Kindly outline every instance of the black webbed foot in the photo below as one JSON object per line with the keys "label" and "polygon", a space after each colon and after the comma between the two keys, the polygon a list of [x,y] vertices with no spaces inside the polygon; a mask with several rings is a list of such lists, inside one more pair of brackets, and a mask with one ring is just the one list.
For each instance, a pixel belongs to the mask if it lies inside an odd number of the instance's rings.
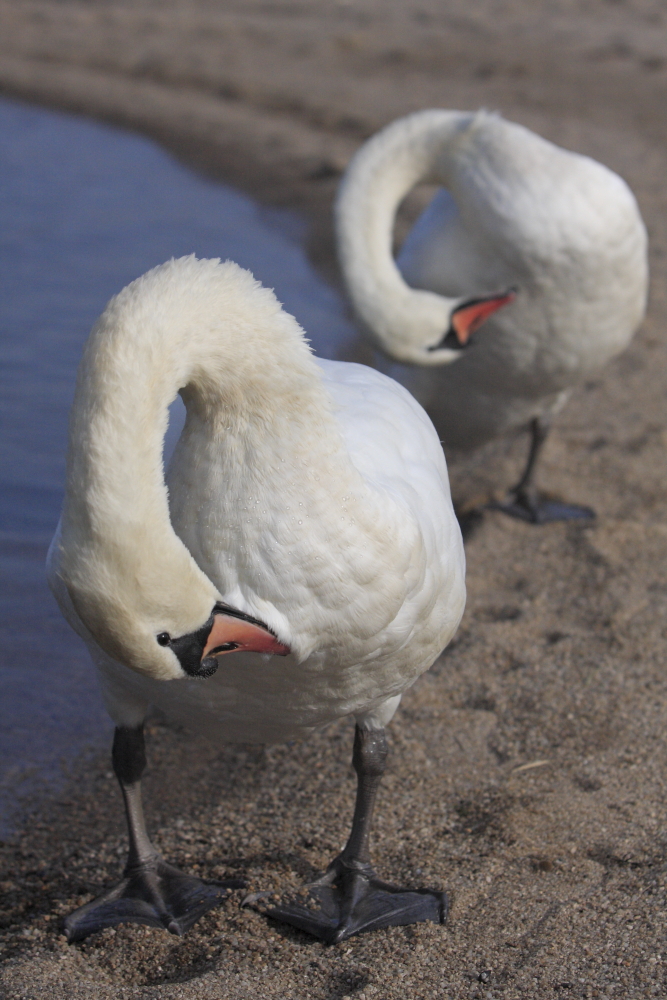
{"label": "black webbed foot", "polygon": [[426,921],[444,923],[449,905],[444,891],[426,889],[404,890],[379,879],[370,865],[347,864],[337,857],[322,878],[305,886],[297,898],[273,905],[269,904],[268,894],[260,893],[247,897],[244,903],[272,918],[284,922],[331,944],[339,942],[353,935],[390,926],[403,925]]}
{"label": "black webbed foot", "polygon": [[207,881],[185,874],[159,857],[127,869],[122,880],[101,896],[79,908],[65,918],[64,929],[69,943],[78,941],[97,931],[123,923],[139,923],[166,928],[171,934],[182,935],[206,912],[223,901],[231,890],[244,887],[244,881],[233,879],[222,882]]}
{"label": "black webbed foot", "polygon": [[595,512],[590,508],[585,506],[567,503],[532,492],[514,491],[503,501],[495,501],[489,504],[489,509],[499,510],[515,518],[539,525],[557,521],[583,520],[590,521],[595,519]]}

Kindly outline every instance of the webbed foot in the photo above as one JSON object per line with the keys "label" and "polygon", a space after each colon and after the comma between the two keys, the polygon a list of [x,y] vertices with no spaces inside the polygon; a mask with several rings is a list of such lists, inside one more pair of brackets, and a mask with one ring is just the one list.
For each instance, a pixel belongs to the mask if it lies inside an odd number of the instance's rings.
{"label": "webbed foot", "polygon": [[243,903],[274,919],[287,923],[332,945],[356,934],[389,926],[403,925],[426,921],[444,923],[448,909],[447,895],[442,891],[428,889],[404,890],[379,879],[369,864],[347,864],[337,857],[322,878],[303,887],[299,897],[273,906],[268,903],[268,893],[257,893],[246,898]]}
{"label": "webbed foot", "polygon": [[580,505],[570,504],[535,493],[529,493],[521,491],[515,491],[510,493],[505,500],[492,502],[488,505],[489,509],[499,510],[515,518],[539,525],[557,521],[583,520],[590,521],[595,519],[595,513],[591,508]]}
{"label": "webbed foot", "polygon": [[206,881],[194,876],[187,875],[157,856],[149,861],[126,868],[123,879],[104,894],[74,911],[65,918],[64,928],[68,943],[78,941],[97,931],[123,923],[139,923],[166,928],[171,934],[182,935],[206,912],[223,901],[231,890],[245,887],[242,880],[232,879],[222,882]]}

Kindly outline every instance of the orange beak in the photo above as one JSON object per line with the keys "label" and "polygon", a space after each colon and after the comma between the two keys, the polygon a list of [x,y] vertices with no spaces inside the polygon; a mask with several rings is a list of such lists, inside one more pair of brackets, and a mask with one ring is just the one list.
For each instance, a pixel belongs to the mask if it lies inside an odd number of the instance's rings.
{"label": "orange beak", "polygon": [[280,642],[269,630],[258,625],[224,613],[216,612],[214,616],[214,621],[202,657],[202,662],[208,657],[216,657],[223,654],[238,651],[247,651],[267,653],[283,656],[290,654],[290,648]]}
{"label": "orange beak", "polygon": [[451,317],[451,326],[461,347],[466,345],[470,337],[491,314],[514,300],[516,296],[516,291],[511,289],[501,295],[497,295],[468,301],[464,303],[455,310]]}

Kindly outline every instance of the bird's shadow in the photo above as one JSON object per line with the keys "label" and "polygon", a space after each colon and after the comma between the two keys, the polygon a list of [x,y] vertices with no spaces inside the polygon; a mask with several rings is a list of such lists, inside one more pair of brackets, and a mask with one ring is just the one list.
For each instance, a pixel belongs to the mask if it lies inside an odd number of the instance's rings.
{"label": "bird's shadow", "polygon": [[484,520],[484,510],[480,507],[476,507],[469,509],[460,509],[455,506],[455,513],[461,532],[464,543],[468,542],[479,532]]}

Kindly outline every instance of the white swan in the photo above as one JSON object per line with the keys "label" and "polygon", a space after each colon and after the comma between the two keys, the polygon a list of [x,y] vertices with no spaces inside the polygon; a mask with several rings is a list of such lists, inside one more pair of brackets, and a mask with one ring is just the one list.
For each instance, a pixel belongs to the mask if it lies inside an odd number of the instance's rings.
{"label": "white swan", "polygon": [[[446,447],[468,451],[513,428],[530,424],[533,436],[527,469],[504,506],[509,513],[534,521],[592,515],[589,509],[540,500],[533,488],[534,464],[551,420],[577,382],[590,376],[627,346],[645,311],[648,274],[646,233],[634,197],[623,180],[593,159],[563,150],[521,126],[489,113],[428,110],[397,120],[369,140],[355,155],[341,183],[335,212],[340,264],[356,312],[391,358],[424,368],[420,377],[394,365],[391,374],[413,387],[434,421]],[[464,350],[454,337],[453,320],[468,303],[510,287],[518,289],[515,299],[494,313]],[[408,236],[395,263],[391,252],[394,217],[403,198],[421,181],[443,185]],[[485,317],[473,308],[466,313],[476,322]]]}
{"label": "white swan", "polygon": [[[330,941],[385,924],[444,918],[444,894],[435,891],[403,892],[378,881],[369,865],[368,840],[373,801],[386,756],[384,730],[407,687],[428,668],[453,635],[464,608],[464,556],[440,443],[424,411],[401,386],[370,368],[314,359],[297,323],[250,274],[231,263],[190,258],[171,261],[147,273],[113,298],[89,337],[79,371],[71,418],[66,495],[62,517],[49,554],[49,581],[65,616],[89,645],[116,728],[112,761],[125,798],[131,850],[123,882],[67,918],[70,940],[124,920],[155,923],[180,934],[227,890],[184,875],[161,860],[148,838],[142,815],[139,780],[144,766],[143,725],[148,703],[219,741],[269,742],[294,737],[351,713],[357,719],[354,762],[360,778],[350,842],[312,891],[321,908],[289,902],[269,912]],[[179,390],[187,407],[186,423],[164,483],[161,452],[169,405]]]}

